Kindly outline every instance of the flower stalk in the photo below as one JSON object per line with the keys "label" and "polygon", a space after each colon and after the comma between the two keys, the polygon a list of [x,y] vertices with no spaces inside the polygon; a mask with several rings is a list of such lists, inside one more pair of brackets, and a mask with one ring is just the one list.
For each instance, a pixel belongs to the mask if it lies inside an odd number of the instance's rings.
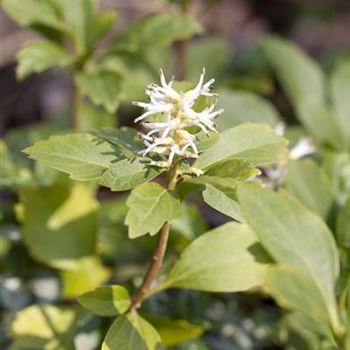
{"label": "flower stalk", "polygon": [[[152,259],[152,261],[142,282],[140,286],[135,293],[132,299],[130,310],[135,311],[141,307],[143,301],[148,295],[154,282],[159,274],[161,270],[167,246],[170,230],[170,223],[166,221],[163,225],[158,234],[158,239],[156,249]],[[167,190],[172,191],[176,188],[177,178],[177,161],[175,161],[172,166],[169,170],[166,175],[167,181]]]}
{"label": "flower stalk", "polygon": [[[134,120],[141,123],[147,131],[140,135],[146,147],[140,154],[149,157],[151,166],[164,168],[166,176],[166,188],[171,192],[175,190],[179,174],[181,174],[181,165],[189,158],[197,158],[199,154],[196,144],[196,131],[193,131],[193,127],[204,133],[217,132],[214,120],[223,110],[214,111],[215,102],[199,111],[195,108],[195,104],[200,96],[217,96],[210,91],[215,79],[204,82],[205,72],[204,68],[198,83],[194,88],[183,92],[176,91],[173,87],[174,80],[167,82],[162,70],[160,70],[160,85],[150,84],[145,91],[151,102],[135,102],[134,104],[144,109],[144,113]],[[152,286],[162,267],[170,231],[170,222],[165,222],[159,231],[157,246],[152,261],[140,286],[132,298],[130,310],[137,310],[142,304],[143,300],[149,296]],[[191,168],[192,173],[199,176],[202,170]]]}

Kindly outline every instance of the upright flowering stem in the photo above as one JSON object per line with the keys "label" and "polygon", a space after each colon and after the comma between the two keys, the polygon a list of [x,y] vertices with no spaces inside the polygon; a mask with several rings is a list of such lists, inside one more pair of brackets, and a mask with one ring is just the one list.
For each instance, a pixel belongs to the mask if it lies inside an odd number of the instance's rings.
{"label": "upright flowering stem", "polygon": [[[162,227],[158,235],[159,237],[157,243],[156,249],[153,256],[152,261],[143,280],[141,285],[136,292],[132,298],[132,302],[130,310],[137,310],[141,305],[143,301],[147,296],[151,288],[153,283],[157,277],[162,267],[168,241],[170,229],[170,223],[166,222]],[[167,181],[167,186],[168,190],[172,191],[175,189],[177,181],[177,159],[175,159],[172,165],[169,169],[166,175]]]}
{"label": "upright flowering stem", "polygon": [[[178,179],[178,175],[188,158],[198,158],[199,152],[195,143],[197,139],[195,133],[191,133],[191,128],[195,127],[206,134],[216,131],[214,120],[223,110],[214,111],[215,102],[199,111],[193,108],[200,95],[209,97],[216,96],[211,90],[214,79],[204,82],[205,69],[202,73],[196,86],[192,89],[185,91],[178,91],[173,88],[174,81],[167,82],[161,69],[160,74],[160,85],[152,83],[148,85],[145,92],[149,98],[150,102],[135,102],[134,104],[144,109],[144,113],[134,120],[140,123],[147,131],[140,135],[146,147],[138,153],[144,157],[151,156],[149,165],[165,169],[167,189],[171,191],[175,190]],[[161,270],[169,236],[170,223],[166,222],[160,230],[156,249],[151,263],[141,285],[132,298],[131,311],[139,308],[145,298],[149,296],[152,285]],[[195,175],[200,175],[202,170],[191,167],[188,162],[188,171]]]}

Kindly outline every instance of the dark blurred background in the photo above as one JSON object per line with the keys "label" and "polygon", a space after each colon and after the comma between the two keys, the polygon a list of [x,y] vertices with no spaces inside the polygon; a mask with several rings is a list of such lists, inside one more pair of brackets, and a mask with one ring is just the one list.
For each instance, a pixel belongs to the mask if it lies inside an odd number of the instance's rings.
{"label": "dark blurred background", "polygon": [[[333,60],[340,55],[349,54],[350,48],[350,0],[218,0],[196,0],[191,10],[196,17],[206,27],[206,35],[215,35],[227,40],[232,47],[232,70],[248,77],[259,64],[259,56],[253,54],[257,40],[267,32],[280,35],[297,43],[310,54],[322,63],[325,68],[331,65]],[[15,80],[16,54],[24,42],[36,38],[34,33],[19,27],[1,10],[1,53],[0,76],[0,102],[1,136],[10,128],[18,126],[51,119],[67,106],[69,99],[71,86],[68,75],[59,75],[48,72],[30,77],[21,83]],[[119,13],[118,20],[115,26],[115,32],[122,30],[125,26],[146,14],[164,10],[170,4],[160,0],[101,0],[101,8],[116,8]],[[246,84],[247,80],[237,79],[235,87],[247,89],[252,89],[251,84]],[[259,92],[273,98],[278,92],[262,88]]]}

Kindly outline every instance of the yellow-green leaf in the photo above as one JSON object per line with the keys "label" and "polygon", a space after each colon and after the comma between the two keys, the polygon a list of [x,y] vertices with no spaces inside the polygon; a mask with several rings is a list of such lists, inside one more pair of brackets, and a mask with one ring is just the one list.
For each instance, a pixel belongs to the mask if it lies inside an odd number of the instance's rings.
{"label": "yellow-green leaf", "polygon": [[204,234],[195,240],[187,247],[173,266],[165,280],[160,284],[160,289],[172,287],[194,289],[215,292],[234,292],[247,290],[260,285],[264,283],[264,274],[270,261],[265,252],[259,244],[251,228],[247,225],[232,222],[219,227]]}
{"label": "yellow-green leaf", "polygon": [[71,57],[67,54],[65,50],[58,45],[52,42],[48,41],[34,41],[26,44],[19,52],[17,57],[18,59],[17,77],[21,80],[34,73],[40,73],[44,71],[49,68],[58,67],[63,67],[69,65],[72,61]]}
{"label": "yellow-green leaf", "polygon": [[[97,230],[97,209],[98,205],[91,190],[81,184],[75,184],[71,187],[64,184],[57,184],[49,187],[36,189],[25,189],[20,192],[20,202],[23,209],[23,218],[22,229],[24,241],[28,247],[31,254],[37,259],[47,263],[54,264],[58,261],[63,260],[71,260],[90,255],[95,252],[95,242]],[[79,196],[79,202],[75,201]]]}
{"label": "yellow-green leaf", "polygon": [[287,141],[283,138],[277,135],[268,125],[247,123],[225,131],[218,135],[214,144],[200,155],[199,159],[194,164],[195,167],[206,170],[221,162],[233,159],[243,160],[249,163],[253,166],[275,163],[283,159],[287,153],[286,145]]}
{"label": "yellow-green leaf", "polygon": [[172,220],[176,215],[180,207],[180,201],[171,194],[167,189],[156,183],[146,183],[138,186],[133,190],[128,198],[127,203],[129,210],[125,222],[129,227],[129,238],[135,238],[147,234],[154,235],[158,232],[164,223]]}
{"label": "yellow-green leaf", "polygon": [[24,150],[25,153],[29,154],[30,158],[40,161],[45,165],[69,174],[71,178],[82,181],[87,181],[97,179],[101,177],[103,173],[107,170],[111,163],[120,157],[120,152],[112,145],[108,142],[104,141],[93,135],[89,134],[66,134],[68,135],[53,136],[46,140],[36,142],[34,145],[29,147]]}
{"label": "yellow-green leaf", "polygon": [[96,290],[89,291],[79,296],[78,299],[79,303],[87,309],[97,315],[104,316],[112,316],[116,315],[121,314],[127,311],[131,303],[128,291],[127,289],[121,286],[117,285],[112,285],[108,286],[102,286],[95,289]]}
{"label": "yellow-green leaf", "polygon": [[105,282],[110,276],[110,270],[102,265],[100,259],[96,256],[88,256],[73,261],[61,262],[56,263],[55,266],[60,269],[60,274],[62,279],[63,287],[62,293],[64,298],[73,298],[95,288]]}
{"label": "yellow-green leaf", "polygon": [[11,332],[14,338],[14,341],[10,348],[12,350],[35,349],[52,350],[50,349],[62,350],[73,349],[73,339],[74,333],[72,332],[77,314],[73,309],[60,308],[52,305],[34,305],[20,311],[16,316],[11,326]]}
{"label": "yellow-green leaf", "polygon": [[128,350],[163,350],[160,337],[151,324],[150,324],[135,312],[130,312],[129,314],[120,316],[117,319],[112,325],[106,336],[102,346],[102,350],[115,350],[119,349]]}

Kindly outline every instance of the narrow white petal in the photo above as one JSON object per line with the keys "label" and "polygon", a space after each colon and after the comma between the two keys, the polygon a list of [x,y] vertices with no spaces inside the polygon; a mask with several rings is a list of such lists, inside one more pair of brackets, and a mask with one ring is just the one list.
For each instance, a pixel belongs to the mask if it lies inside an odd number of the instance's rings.
{"label": "narrow white petal", "polygon": [[310,138],[305,137],[300,139],[300,140],[293,148],[290,152],[289,155],[291,159],[298,159],[310,154],[314,153],[316,149],[314,144],[312,142]]}

